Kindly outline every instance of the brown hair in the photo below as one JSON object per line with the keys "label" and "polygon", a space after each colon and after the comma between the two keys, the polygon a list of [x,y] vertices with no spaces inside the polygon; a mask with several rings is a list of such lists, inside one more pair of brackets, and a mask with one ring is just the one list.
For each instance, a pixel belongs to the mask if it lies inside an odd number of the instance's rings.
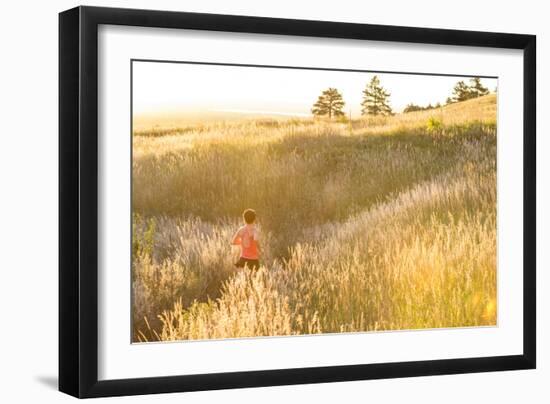
{"label": "brown hair", "polygon": [[243,218],[246,224],[251,224],[255,221],[256,217],[256,212],[252,209],[246,209],[243,213]]}

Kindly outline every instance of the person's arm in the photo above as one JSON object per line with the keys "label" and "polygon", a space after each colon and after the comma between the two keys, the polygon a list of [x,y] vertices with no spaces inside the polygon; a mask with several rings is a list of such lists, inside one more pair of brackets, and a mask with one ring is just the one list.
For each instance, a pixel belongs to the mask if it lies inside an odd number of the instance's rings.
{"label": "person's arm", "polygon": [[241,229],[240,227],[234,235],[231,242],[232,245],[240,245],[241,243]]}

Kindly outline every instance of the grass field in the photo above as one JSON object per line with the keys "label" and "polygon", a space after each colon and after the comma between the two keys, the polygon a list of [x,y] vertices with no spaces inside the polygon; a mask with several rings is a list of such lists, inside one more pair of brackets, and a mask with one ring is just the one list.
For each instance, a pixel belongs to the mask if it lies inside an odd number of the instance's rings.
{"label": "grass field", "polygon": [[[221,338],[489,325],[496,325],[496,98],[494,94],[437,109],[385,117],[335,121],[260,117],[195,123],[148,127],[141,122],[133,137],[133,341]],[[231,236],[240,224],[240,214],[247,207],[255,208],[262,233],[262,268],[255,274],[235,269],[236,252],[230,245]]]}

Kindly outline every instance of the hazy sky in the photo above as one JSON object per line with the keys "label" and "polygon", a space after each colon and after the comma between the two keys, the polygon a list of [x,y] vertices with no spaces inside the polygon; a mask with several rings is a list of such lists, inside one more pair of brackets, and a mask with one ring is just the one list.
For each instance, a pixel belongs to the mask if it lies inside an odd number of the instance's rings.
{"label": "hazy sky", "polygon": [[[346,114],[351,110],[353,115],[359,115],[363,90],[374,74],[378,74],[382,85],[391,93],[390,104],[395,111],[399,112],[410,102],[420,105],[444,103],[447,97],[451,95],[453,87],[458,80],[468,80],[470,77],[453,77],[395,74],[362,73],[348,72],[230,66],[195,65],[175,63],[133,62],[133,103],[134,113],[183,111],[260,113],[309,116],[312,105],[323,90],[329,87],[336,87],[344,97]],[[497,84],[497,79],[482,79],[482,83],[493,92]]]}

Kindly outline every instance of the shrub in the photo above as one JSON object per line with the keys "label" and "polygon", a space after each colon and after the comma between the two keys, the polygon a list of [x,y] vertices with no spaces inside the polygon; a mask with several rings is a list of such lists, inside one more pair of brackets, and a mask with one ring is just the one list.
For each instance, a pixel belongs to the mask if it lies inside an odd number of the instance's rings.
{"label": "shrub", "polygon": [[427,129],[429,133],[436,134],[440,134],[442,133],[443,125],[442,120],[432,116],[428,119],[426,126]]}

